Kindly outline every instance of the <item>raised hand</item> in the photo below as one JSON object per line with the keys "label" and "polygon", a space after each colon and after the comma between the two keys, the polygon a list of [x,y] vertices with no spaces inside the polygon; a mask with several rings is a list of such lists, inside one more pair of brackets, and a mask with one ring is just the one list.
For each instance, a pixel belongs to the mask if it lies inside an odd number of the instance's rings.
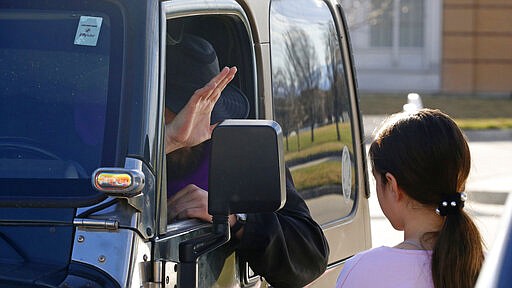
{"label": "raised hand", "polygon": [[223,90],[232,79],[237,71],[236,67],[230,68],[226,67],[207,84],[203,87],[195,91],[188,102],[184,107],[176,116],[176,117],[165,126],[166,131],[165,135],[166,154],[183,147],[189,147],[197,145],[211,138],[212,131],[217,124],[210,125],[210,120],[212,111]]}

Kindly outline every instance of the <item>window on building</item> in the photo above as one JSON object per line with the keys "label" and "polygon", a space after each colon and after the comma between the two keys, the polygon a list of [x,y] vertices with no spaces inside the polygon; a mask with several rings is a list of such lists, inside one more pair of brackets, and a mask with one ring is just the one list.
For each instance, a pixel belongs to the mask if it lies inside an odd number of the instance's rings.
{"label": "window on building", "polygon": [[424,1],[410,0],[371,0],[371,4],[368,13],[373,17],[369,17],[370,21],[370,45],[373,47],[390,47],[394,46],[401,47],[423,47],[424,43]]}

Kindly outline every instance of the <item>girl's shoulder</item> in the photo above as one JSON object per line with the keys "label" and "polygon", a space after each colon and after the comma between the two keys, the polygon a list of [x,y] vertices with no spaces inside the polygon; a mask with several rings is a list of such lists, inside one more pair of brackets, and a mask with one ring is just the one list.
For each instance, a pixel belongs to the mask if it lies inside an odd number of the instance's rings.
{"label": "girl's shoulder", "polygon": [[357,267],[357,269],[379,268],[400,265],[398,266],[411,265],[417,263],[429,263],[432,252],[424,250],[407,250],[385,246],[381,246],[361,252],[348,259],[343,269],[351,270]]}
{"label": "girl's shoulder", "polygon": [[[346,261],[338,278],[337,287],[372,287],[376,286],[385,287],[393,287],[397,279],[401,279],[404,283],[427,283],[430,276],[430,263],[431,251],[419,250],[405,250],[391,247],[381,246],[364,251],[355,255]],[[425,287],[421,285],[419,286],[415,285],[403,286],[401,287]],[[406,277],[413,277],[417,279],[409,279]],[[421,275],[419,278],[414,275]],[[372,274],[372,278],[367,276]],[[420,278],[420,282],[415,282]],[[404,273],[409,276],[403,276]]]}
{"label": "girl's shoulder", "polygon": [[381,246],[357,253],[353,258],[358,259],[373,259],[382,257],[386,257],[386,259],[389,260],[387,257],[397,257],[401,258],[408,257],[419,257],[421,258],[426,257],[430,257],[433,251],[425,250],[409,250],[391,247],[385,246]]}

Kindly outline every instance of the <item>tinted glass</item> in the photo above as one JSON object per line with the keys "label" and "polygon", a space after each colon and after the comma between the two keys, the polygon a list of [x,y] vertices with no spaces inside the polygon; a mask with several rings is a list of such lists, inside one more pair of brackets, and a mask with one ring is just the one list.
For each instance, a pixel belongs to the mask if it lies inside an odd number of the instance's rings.
{"label": "tinted glass", "polygon": [[[116,121],[108,121],[109,107],[119,106],[118,96],[119,78],[111,75],[120,73],[120,62],[112,65],[119,56],[112,56],[113,47],[119,48],[120,42],[114,44],[113,34],[121,35],[120,30],[112,26],[120,27],[120,17],[110,15],[108,11],[97,10],[91,5],[86,6],[76,0],[70,10],[46,2],[44,7],[33,7],[25,1],[3,2],[0,6],[0,84],[0,171],[1,184],[21,182],[58,183],[52,180],[60,180],[73,186],[72,190],[83,189],[85,193],[90,190],[90,178],[93,170],[104,164],[111,163],[114,155],[106,155],[105,151],[111,151],[116,141],[111,133]],[[37,193],[37,191],[24,191],[22,187],[17,187],[21,193]],[[43,191],[48,189],[32,183],[31,190],[39,186]],[[13,193],[2,188],[0,193]],[[76,181],[84,184],[78,188]],[[64,191],[70,187],[61,186]],[[75,179],[74,183],[65,180]],[[80,8],[88,10],[75,10]]]}
{"label": "tinted glass", "polygon": [[347,216],[352,211],[355,195],[355,166],[349,97],[338,37],[330,10],[324,2],[311,0],[284,0],[271,2],[271,44],[273,88],[275,119],[282,127],[285,138],[285,160],[292,173],[296,187],[307,203],[315,220],[322,224]]}

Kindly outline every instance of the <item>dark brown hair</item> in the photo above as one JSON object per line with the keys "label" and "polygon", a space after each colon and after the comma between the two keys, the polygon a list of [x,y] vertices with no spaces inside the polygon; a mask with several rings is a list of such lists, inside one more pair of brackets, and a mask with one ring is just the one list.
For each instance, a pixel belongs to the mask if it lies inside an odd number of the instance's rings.
{"label": "dark brown hair", "polygon": [[[381,176],[388,172],[395,176],[398,184],[410,197],[431,208],[433,214],[441,201],[454,194],[464,191],[465,183],[470,171],[471,161],[469,146],[462,132],[453,120],[447,115],[438,110],[423,109],[411,114],[401,113],[391,116],[378,133],[376,138],[370,147],[369,155],[372,167]],[[432,231],[431,235],[423,235],[437,237],[432,254],[432,274],[434,286],[455,288],[460,287],[474,287],[483,261],[483,244],[481,236],[476,226],[465,211],[461,209],[455,213],[444,216],[444,224],[440,231]],[[383,181],[387,180],[382,176]]]}

